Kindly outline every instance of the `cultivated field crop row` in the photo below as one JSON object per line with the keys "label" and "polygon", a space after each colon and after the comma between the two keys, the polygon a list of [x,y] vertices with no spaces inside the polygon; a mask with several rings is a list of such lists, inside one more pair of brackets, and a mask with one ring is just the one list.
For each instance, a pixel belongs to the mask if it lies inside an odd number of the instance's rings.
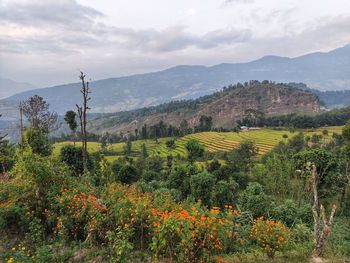
{"label": "cultivated field crop row", "polygon": [[[258,148],[260,156],[268,152],[281,141],[285,141],[299,133],[286,130],[264,129],[256,129],[258,130],[253,130],[238,132],[203,132],[189,135],[175,140],[176,148],[171,150],[166,147],[166,142],[171,138],[163,138],[156,140],[151,139],[145,140],[137,140],[132,142],[132,156],[140,156],[142,147],[142,144],[145,144],[149,155],[158,155],[165,157],[170,154],[175,155],[186,156],[186,152],[185,145],[188,140],[195,139],[204,145],[207,151],[212,153],[219,152],[225,152],[230,151],[238,146],[241,142],[248,141],[254,142]],[[328,127],[311,130],[304,130],[303,132],[307,135],[312,136],[312,134],[322,134],[323,130],[328,129],[328,135],[323,137],[328,141],[334,133],[341,134],[342,126],[337,126],[335,127]],[[107,147],[108,150],[113,153],[112,156],[107,156],[107,160],[114,160],[123,154],[125,143],[115,143]],[[88,145],[89,152],[96,152],[100,150],[100,144],[97,142],[90,142]],[[54,154],[58,155],[61,148],[65,145],[73,143],[71,142],[64,142],[55,144],[54,149]],[[76,145],[81,145],[77,141]]]}

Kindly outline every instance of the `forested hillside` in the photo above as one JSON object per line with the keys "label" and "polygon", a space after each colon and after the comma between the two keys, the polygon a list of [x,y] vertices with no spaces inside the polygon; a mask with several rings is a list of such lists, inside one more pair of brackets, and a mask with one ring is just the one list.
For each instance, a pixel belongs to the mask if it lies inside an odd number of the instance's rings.
{"label": "forested hillside", "polygon": [[89,128],[91,132],[101,132],[105,131],[112,132],[132,132],[136,129],[140,131],[144,125],[150,126],[162,122],[175,127],[179,127],[180,123],[184,121],[187,122],[188,127],[193,129],[197,125],[199,125],[201,116],[207,116],[213,119],[210,127],[231,129],[237,125],[236,122],[246,116],[249,112],[265,116],[271,116],[292,113],[318,113],[320,110],[320,105],[317,96],[309,92],[293,88],[287,85],[268,82],[251,81],[245,85],[239,84],[229,86],[218,92],[193,100],[177,101],[153,107],[144,108],[137,110],[106,115],[100,118],[95,118],[90,124]]}

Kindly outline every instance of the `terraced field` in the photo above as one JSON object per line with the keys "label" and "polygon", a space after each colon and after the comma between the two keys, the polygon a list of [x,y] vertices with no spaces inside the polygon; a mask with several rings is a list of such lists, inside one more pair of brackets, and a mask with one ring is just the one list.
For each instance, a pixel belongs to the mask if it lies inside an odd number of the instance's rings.
{"label": "terraced field", "polygon": [[[147,150],[150,155],[158,155],[165,157],[169,154],[184,156],[186,155],[185,144],[189,139],[195,139],[201,142],[205,147],[208,152],[226,152],[231,150],[238,146],[241,142],[248,141],[254,142],[257,146],[259,151],[259,155],[262,155],[268,152],[279,142],[288,140],[287,138],[283,138],[283,135],[287,135],[289,139],[299,133],[297,132],[290,132],[286,130],[262,129],[256,129],[258,130],[253,130],[238,132],[205,132],[188,135],[176,140],[176,148],[170,151],[166,146],[165,142],[171,138],[160,138],[157,143],[155,140],[138,140],[132,142],[132,151],[135,156],[140,155],[141,151],[141,145],[145,143]],[[321,128],[314,130],[302,130],[306,135],[321,134],[324,129],[327,129],[329,133],[325,138],[327,140],[335,133],[341,134],[342,126],[338,126],[334,127]],[[115,156],[107,156],[107,160],[113,160],[123,154],[123,148],[126,143],[117,143],[109,146],[108,149],[115,152]],[[90,142],[88,145],[90,152],[95,152],[100,150],[100,145],[96,142]],[[72,142],[55,143],[54,150],[54,154],[57,155],[63,145],[72,144]]]}

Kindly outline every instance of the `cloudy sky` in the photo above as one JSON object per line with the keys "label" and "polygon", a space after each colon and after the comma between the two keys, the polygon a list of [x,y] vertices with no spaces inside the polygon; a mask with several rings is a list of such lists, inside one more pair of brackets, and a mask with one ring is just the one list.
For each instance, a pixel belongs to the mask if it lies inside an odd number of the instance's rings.
{"label": "cloudy sky", "polygon": [[350,43],[350,0],[146,0],[0,0],[0,77],[29,82],[39,87],[77,81],[78,70],[83,70],[93,79],[98,79],[154,71],[181,64],[193,64],[212,65],[225,62],[245,62],[267,55],[276,55],[293,57],[316,51],[327,51]]}

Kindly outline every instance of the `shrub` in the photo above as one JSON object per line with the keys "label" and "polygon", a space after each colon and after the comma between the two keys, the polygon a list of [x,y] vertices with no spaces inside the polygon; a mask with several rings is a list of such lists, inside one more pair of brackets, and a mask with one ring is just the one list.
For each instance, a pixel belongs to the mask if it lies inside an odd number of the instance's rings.
{"label": "shrub", "polygon": [[[71,145],[67,145],[63,147],[62,146],[60,153],[60,158],[63,163],[67,164],[75,176],[77,176],[82,175],[84,170],[82,152],[82,148],[80,147],[76,147]],[[88,169],[92,171],[93,165],[93,163],[91,158],[88,154]]]}
{"label": "shrub", "polygon": [[223,207],[228,204],[233,204],[234,202],[235,195],[236,191],[238,188],[238,184],[234,181],[233,180],[227,181],[222,180],[218,182],[217,182],[214,187],[211,194],[212,196],[212,201],[211,203],[217,206],[222,207]]}
{"label": "shrub", "polygon": [[200,200],[202,201],[204,205],[210,205],[211,197],[211,192],[215,184],[215,179],[213,175],[208,173],[209,172],[204,172],[193,175],[191,179],[191,192],[195,199]]}
{"label": "shrub", "polygon": [[239,239],[237,232],[239,228],[237,221],[239,214],[231,207],[227,207],[222,210],[218,207],[214,207],[210,210],[203,208],[200,204],[182,203],[177,203],[169,194],[164,194],[152,195],[148,193],[143,193],[133,186],[123,186],[113,183],[103,195],[108,204],[110,216],[114,218],[114,234],[110,233],[110,237],[116,237],[120,231],[127,231],[128,233],[120,243],[113,245],[117,251],[125,251],[129,246],[131,242],[135,249],[145,249],[149,248],[155,258],[166,257],[171,259],[175,259],[180,262],[209,262],[214,254],[222,253],[225,249],[235,241]]}
{"label": "shrub", "polygon": [[291,231],[284,225],[279,221],[270,220],[266,220],[265,221],[263,217],[259,217],[253,221],[253,225],[252,225],[249,238],[250,237],[269,258],[274,258],[275,252],[284,250],[288,245],[291,234]]}
{"label": "shrub", "polygon": [[249,184],[246,190],[245,190],[239,194],[238,203],[240,206],[242,210],[249,211],[252,213],[255,218],[266,214],[268,210],[271,201],[269,196],[264,193],[264,190],[263,186],[258,183],[249,183]]}
{"label": "shrub", "polygon": [[118,174],[118,180],[123,183],[130,184],[136,182],[138,179],[139,178],[137,170],[134,166],[130,165],[126,164],[128,165],[124,165],[120,170]]}
{"label": "shrub", "polygon": [[49,156],[52,152],[52,147],[48,140],[46,136],[41,130],[32,128],[28,128],[25,133],[24,136],[25,140],[29,145],[34,153],[38,154],[42,156]]}

